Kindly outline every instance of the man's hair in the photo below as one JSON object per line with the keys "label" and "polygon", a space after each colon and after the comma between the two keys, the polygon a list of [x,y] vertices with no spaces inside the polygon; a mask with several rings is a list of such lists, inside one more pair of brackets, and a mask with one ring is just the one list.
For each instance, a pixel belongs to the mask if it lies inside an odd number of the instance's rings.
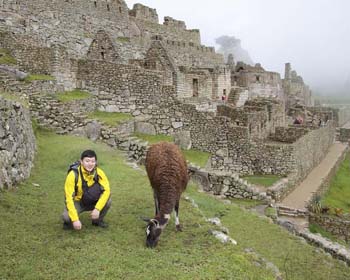
{"label": "man's hair", "polygon": [[97,161],[97,157],[96,153],[92,150],[84,150],[86,151],[82,152],[81,156],[81,160],[82,160],[86,157],[91,158],[95,158]]}

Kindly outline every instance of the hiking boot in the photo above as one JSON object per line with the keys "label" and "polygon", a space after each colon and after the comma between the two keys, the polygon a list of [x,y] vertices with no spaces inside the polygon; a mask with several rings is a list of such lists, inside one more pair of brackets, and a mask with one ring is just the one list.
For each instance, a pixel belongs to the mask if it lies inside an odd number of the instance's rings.
{"label": "hiking boot", "polygon": [[108,226],[108,224],[106,222],[102,221],[92,221],[92,225],[103,228],[107,228]]}
{"label": "hiking boot", "polygon": [[73,227],[72,223],[68,223],[64,222],[63,225],[63,230],[72,230],[73,228]]}

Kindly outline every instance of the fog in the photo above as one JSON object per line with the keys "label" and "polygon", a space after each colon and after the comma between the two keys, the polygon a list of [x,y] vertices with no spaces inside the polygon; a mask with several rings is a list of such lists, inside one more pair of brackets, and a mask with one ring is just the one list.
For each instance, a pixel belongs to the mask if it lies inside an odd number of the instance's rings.
{"label": "fog", "polygon": [[315,92],[325,94],[334,94],[345,93],[350,95],[350,0],[219,0],[213,1],[193,0],[189,1],[181,0],[143,0],[139,1],[127,0],[127,4],[131,9],[134,3],[140,3],[156,9],[161,23],[163,23],[164,16],[170,16],[176,19],[185,21],[188,29],[200,29],[202,42],[204,45],[213,46],[218,50],[221,45],[216,45],[216,39],[224,35],[241,40],[241,47],[247,52],[254,63],[261,63],[266,70],[279,72],[283,78],[284,72],[284,64],[289,61],[293,68]]}

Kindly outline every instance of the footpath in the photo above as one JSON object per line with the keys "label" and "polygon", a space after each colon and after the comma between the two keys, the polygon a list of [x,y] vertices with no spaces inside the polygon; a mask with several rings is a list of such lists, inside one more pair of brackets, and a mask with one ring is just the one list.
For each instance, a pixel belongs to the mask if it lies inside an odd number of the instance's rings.
{"label": "footpath", "polygon": [[323,183],[324,180],[331,171],[334,166],[343,154],[347,147],[347,144],[335,142],[330,148],[325,158],[321,161],[319,165],[314,168],[308,175],[287,197],[282,200],[279,204],[287,207],[295,209],[306,210],[306,206],[308,201],[312,198],[313,194],[318,190]]}

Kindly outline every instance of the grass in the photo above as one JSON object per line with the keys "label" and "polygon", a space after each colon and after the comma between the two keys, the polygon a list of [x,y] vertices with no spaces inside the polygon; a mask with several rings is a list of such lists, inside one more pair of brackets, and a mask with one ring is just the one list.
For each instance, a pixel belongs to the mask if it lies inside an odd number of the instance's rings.
{"label": "grass", "polygon": [[85,91],[82,91],[78,89],[75,89],[75,90],[63,92],[57,94],[57,99],[62,102],[68,102],[76,100],[87,99],[93,96],[89,93]]}
{"label": "grass", "polygon": [[172,136],[165,135],[161,134],[157,135],[153,135],[138,133],[133,134],[138,138],[139,138],[145,141],[149,142],[149,144],[154,144],[162,141],[169,142],[173,142],[173,140],[174,140]]}
{"label": "grass", "polygon": [[[94,143],[84,138],[69,136],[61,136],[37,129],[38,150],[32,176],[17,189],[0,192],[1,231],[0,254],[1,279],[174,279],[254,279],[258,280],[275,279],[270,271],[257,262],[256,258],[246,252],[249,247],[268,261],[273,262],[283,274],[283,279],[295,280],[324,279],[350,279],[350,270],[340,262],[329,257],[266,219],[261,218],[233,204],[224,204],[214,198],[198,192],[192,184],[185,193],[195,200],[200,208],[195,208],[188,201],[181,199],[180,219],[184,227],[184,232],[175,233],[173,219],[163,233],[158,247],[153,250],[145,248],[145,224],[139,217],[149,217],[153,215],[153,199],[148,180],[142,172],[134,170],[125,164],[123,155],[104,144]],[[99,158],[99,165],[108,175],[111,185],[113,205],[105,219],[111,225],[107,230],[91,227],[87,212],[82,215],[83,229],[79,232],[62,230],[60,215],[63,210],[63,185],[68,165],[79,157],[81,151],[88,148],[96,150]],[[208,234],[208,230],[213,227],[204,221],[202,213],[209,217],[219,216],[225,227],[229,229],[231,237],[238,241],[238,246],[223,245]]]}
{"label": "grass", "polygon": [[34,80],[46,81],[50,81],[55,80],[55,77],[49,75],[39,74],[31,74],[27,76],[24,81],[27,82],[36,81]]}
{"label": "grass", "polygon": [[[166,279],[274,279],[271,272],[263,266],[254,265],[252,258],[243,251],[241,247],[222,244],[208,234],[210,225],[204,221],[198,210],[185,200],[181,200],[181,220],[184,226],[184,232],[175,233],[173,219],[162,235],[158,247],[153,250],[145,248],[145,224],[139,217],[151,217],[154,211],[152,194],[148,180],[142,172],[134,170],[125,164],[121,154],[106,145],[91,142],[84,138],[57,135],[39,130],[37,134],[38,140],[38,152],[31,178],[14,190],[0,192],[0,211],[2,215],[0,225],[1,238],[0,247],[1,279]],[[99,158],[99,165],[108,175],[111,185],[113,205],[105,219],[111,226],[107,229],[101,229],[91,226],[87,212],[81,215],[83,229],[79,232],[63,230],[60,216],[63,210],[63,185],[68,165],[79,157],[81,151],[88,148],[96,150]]]}
{"label": "grass", "polygon": [[117,43],[118,42],[125,43],[130,42],[130,38],[128,37],[120,37],[116,38]]}
{"label": "grass", "polygon": [[350,213],[350,190],[349,186],[350,176],[350,154],[347,154],[346,158],[341,164],[336,174],[332,179],[330,183],[330,187],[325,195],[322,199],[322,205],[327,206],[333,208],[339,208],[343,209],[344,213]]}
{"label": "grass", "polygon": [[88,118],[92,119],[96,119],[110,126],[115,126],[125,121],[133,119],[132,115],[127,113],[110,112],[94,111],[96,112],[89,113]]}
{"label": "grass", "polygon": [[0,96],[1,96],[5,99],[13,101],[18,102],[23,106],[26,108],[29,108],[29,104],[26,100],[22,99],[18,96],[12,93],[6,92],[0,92]]}
{"label": "grass", "polygon": [[245,176],[241,178],[252,184],[256,185],[260,185],[265,187],[269,187],[273,185],[276,182],[281,179],[281,177],[276,175],[254,175],[250,176]]}
{"label": "grass", "polygon": [[6,49],[4,49],[0,48],[0,64],[10,65],[14,65],[17,63],[16,59],[9,53],[11,52]]}
{"label": "grass", "polygon": [[345,265],[319,252],[319,249],[313,247],[300,241],[300,239],[290,234],[283,229],[270,222],[270,220],[259,218],[249,211],[245,211],[233,204],[228,204],[218,203],[216,199],[201,194],[192,189],[187,192],[195,200],[199,207],[207,217],[220,217],[222,222],[229,230],[231,237],[238,241],[239,248],[251,248],[267,260],[275,264],[283,274],[283,279],[303,280],[316,279],[320,280],[337,279],[347,279],[350,275],[350,269]]}
{"label": "grass", "polygon": [[189,150],[182,150],[183,154],[184,154],[186,159],[190,162],[194,164],[203,168],[206,166],[206,162],[207,163],[210,156],[210,153],[200,151],[191,149]]}
{"label": "grass", "polygon": [[328,239],[341,244],[347,247],[347,245],[345,241],[339,239],[324,229],[320,226],[316,224],[309,224],[309,229],[311,233],[318,233],[324,237]]}

